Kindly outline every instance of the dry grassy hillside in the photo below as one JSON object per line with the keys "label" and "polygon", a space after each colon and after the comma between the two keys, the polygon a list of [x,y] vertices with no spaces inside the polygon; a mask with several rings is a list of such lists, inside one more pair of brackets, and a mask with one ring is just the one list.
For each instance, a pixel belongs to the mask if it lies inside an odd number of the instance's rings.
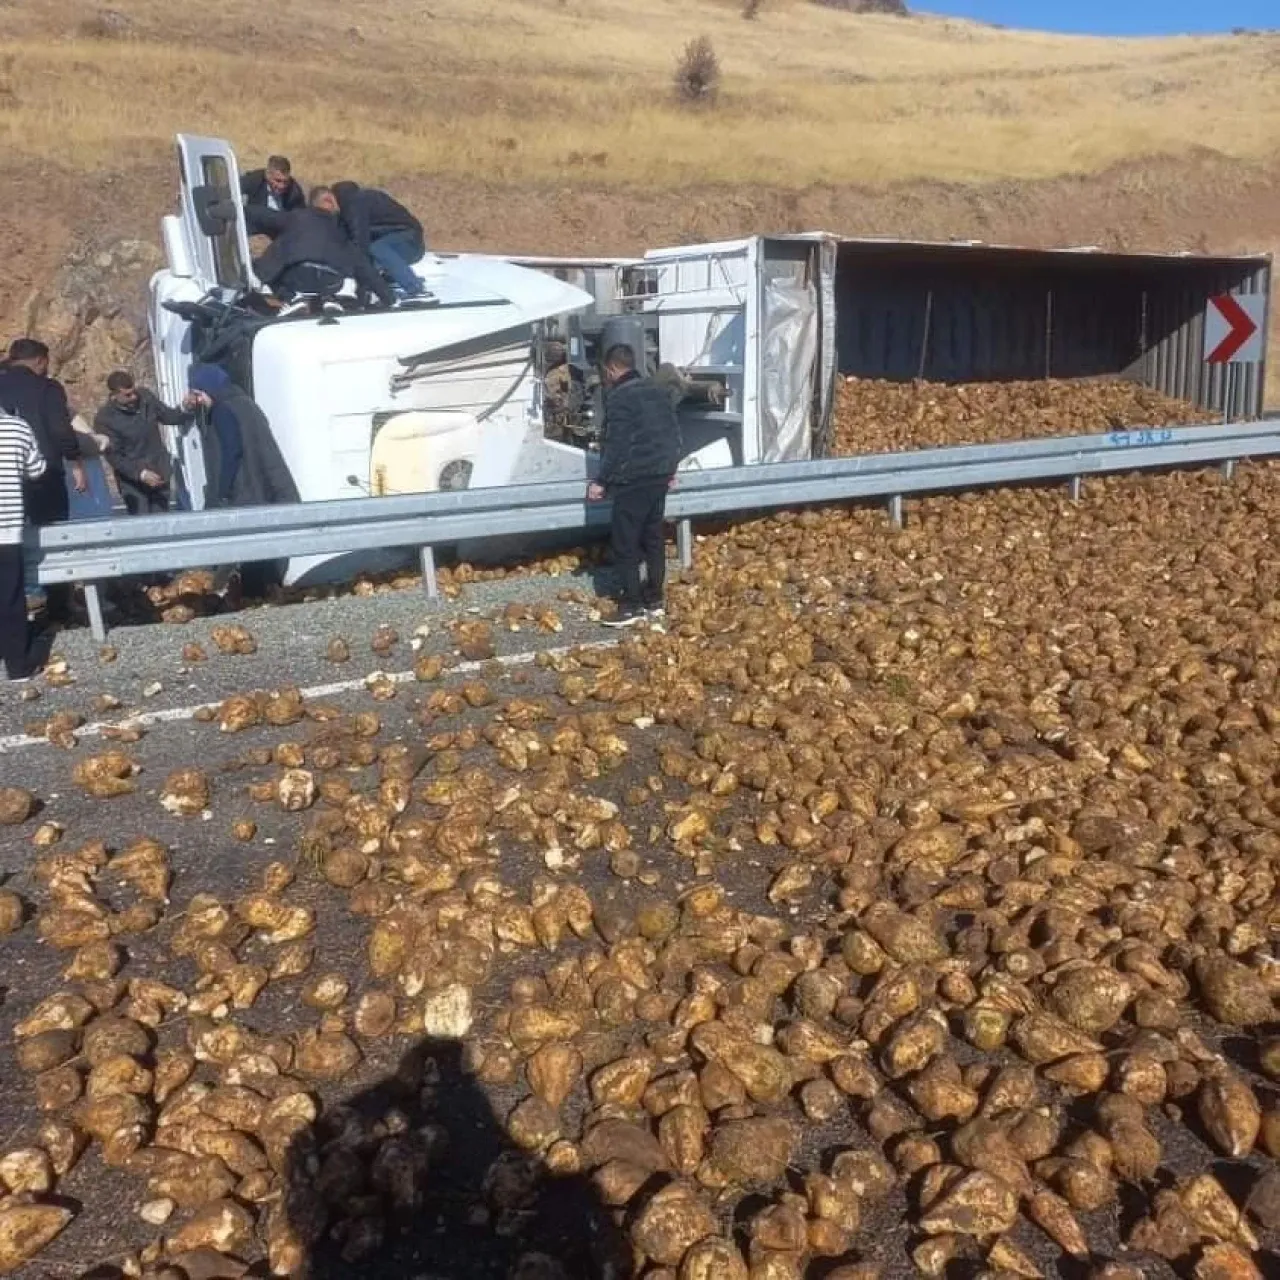
{"label": "dry grassy hillside", "polygon": [[[145,157],[179,128],[217,128],[253,152],[277,145],[304,158],[312,169],[492,175],[515,183],[588,168],[594,178],[612,183],[756,182],[800,188],[812,182],[878,184],[908,180],[1036,179],[1097,170],[1134,155],[1176,154],[1206,143],[1237,159],[1266,159],[1278,146],[1273,124],[1280,112],[1280,36],[1117,41],[1013,32],[936,19],[852,15],[799,0],[766,0],[756,21],[743,21],[738,3],[605,0],[357,0],[265,5],[247,0],[196,7],[155,0],[120,0],[110,12],[65,2],[12,5],[0,137],[6,152],[39,156],[60,153],[82,168],[100,170]],[[671,101],[671,67],[684,42],[702,32],[713,37],[723,66],[722,101],[713,113],[682,110]],[[1222,88],[1232,83],[1250,85],[1247,102]]]}
{"label": "dry grassy hillside", "polygon": [[[179,128],[226,134],[249,159],[283,149],[308,180],[354,176],[393,183],[420,206],[437,243],[551,251],[625,249],[662,240],[818,224],[844,232],[1227,249],[1280,246],[1280,34],[1114,41],[1008,31],[937,18],[854,15],[800,0],[765,0],[755,21],[743,20],[740,0],[284,0],[224,0],[216,6],[114,0],[109,9],[71,0],[7,0],[0,44],[0,175],[10,196],[0,217],[0,246],[13,272],[0,319],[13,323],[17,305],[85,235],[147,237],[172,196],[171,137]],[[685,42],[701,33],[712,37],[722,68],[722,91],[713,109],[681,108],[672,95],[672,67]]]}

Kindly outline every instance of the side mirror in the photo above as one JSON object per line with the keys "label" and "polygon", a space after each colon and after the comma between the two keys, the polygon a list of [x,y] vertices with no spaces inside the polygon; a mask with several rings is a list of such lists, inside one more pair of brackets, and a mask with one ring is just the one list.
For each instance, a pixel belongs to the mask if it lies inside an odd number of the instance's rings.
{"label": "side mirror", "polygon": [[200,228],[208,236],[217,237],[225,233],[236,220],[238,205],[224,189],[209,185],[202,185],[193,189],[191,196]]}

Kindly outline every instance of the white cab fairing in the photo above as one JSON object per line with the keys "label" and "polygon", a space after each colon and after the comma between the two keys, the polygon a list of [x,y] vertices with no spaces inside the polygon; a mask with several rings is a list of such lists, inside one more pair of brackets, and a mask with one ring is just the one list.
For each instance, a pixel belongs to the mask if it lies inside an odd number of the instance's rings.
{"label": "white cab fairing", "polygon": [[[442,305],[429,311],[408,310],[346,317],[331,325],[311,320],[273,324],[258,334],[253,347],[254,397],[266,414],[304,501],[429,491],[445,487],[482,487],[586,476],[586,455],[580,450],[545,439],[536,410],[537,383],[531,367],[531,326],[544,316],[578,310],[587,303],[579,289],[505,263],[456,259],[423,274]],[[296,559],[289,567],[289,580],[319,577],[321,560]]]}

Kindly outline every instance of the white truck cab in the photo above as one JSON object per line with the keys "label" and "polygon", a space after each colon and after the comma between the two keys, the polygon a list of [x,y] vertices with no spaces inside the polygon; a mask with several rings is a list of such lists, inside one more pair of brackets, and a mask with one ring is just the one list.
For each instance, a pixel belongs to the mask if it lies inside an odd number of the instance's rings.
{"label": "white truck cab", "polygon": [[[434,300],[425,307],[368,310],[349,298],[338,314],[278,316],[254,273],[234,153],[223,140],[179,134],[180,209],[162,221],[166,264],[152,279],[149,319],[158,389],[170,404],[183,399],[192,363],[218,363],[250,392],[266,416],[304,502],[589,477],[603,424],[598,364],[606,347],[622,340],[669,382],[680,413],[686,452],[682,470],[808,458],[827,429],[834,378],[834,244],[824,236],[761,238],[651,252],[640,258],[564,260],[430,253],[415,266]],[[171,446],[183,488],[193,509],[204,506],[206,479],[200,430],[173,430]],[[308,557],[290,561],[287,583],[351,574],[352,562]],[[360,567],[381,567],[374,556]]]}

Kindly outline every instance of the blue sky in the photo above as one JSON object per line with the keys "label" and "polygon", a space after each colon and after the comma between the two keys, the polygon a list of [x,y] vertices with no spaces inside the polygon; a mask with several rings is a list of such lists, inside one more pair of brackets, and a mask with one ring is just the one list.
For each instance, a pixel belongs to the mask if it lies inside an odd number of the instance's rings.
{"label": "blue sky", "polygon": [[1011,26],[1070,32],[1125,35],[1228,31],[1235,27],[1254,28],[1280,28],[1280,0],[908,0],[909,7],[924,12],[941,13]]}

